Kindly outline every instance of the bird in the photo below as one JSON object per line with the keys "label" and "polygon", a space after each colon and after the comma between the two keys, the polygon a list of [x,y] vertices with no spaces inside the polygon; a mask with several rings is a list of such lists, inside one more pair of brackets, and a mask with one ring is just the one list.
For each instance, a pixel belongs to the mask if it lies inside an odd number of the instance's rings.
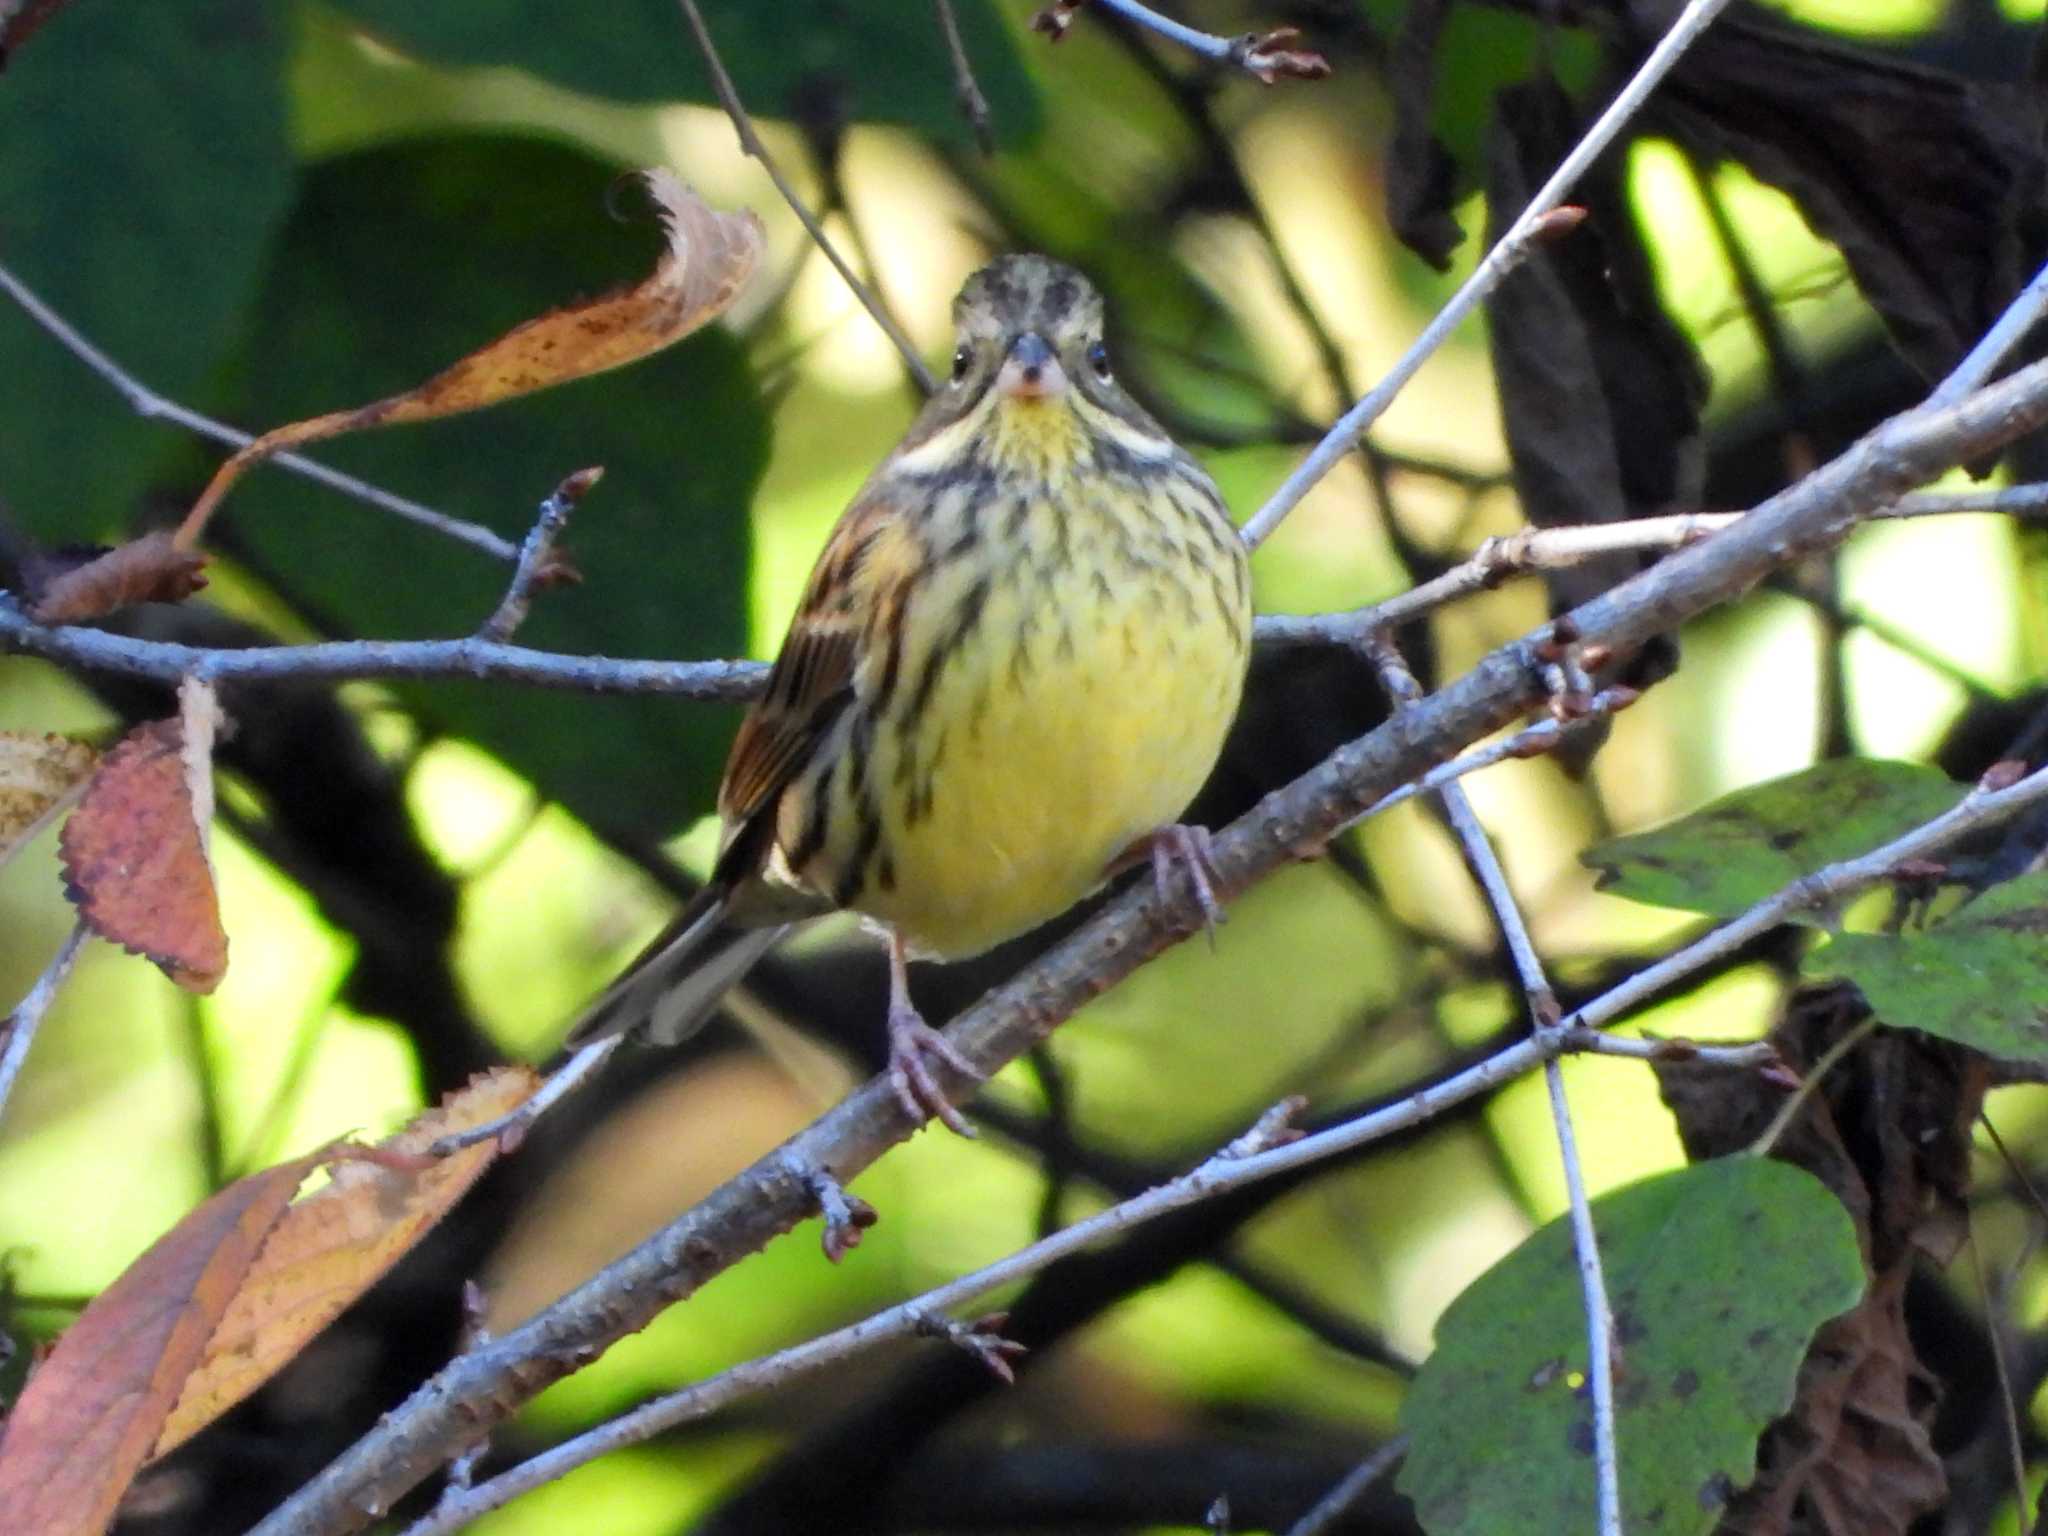
{"label": "bird", "polygon": [[888,1078],[908,1117],[974,1133],[933,1075],[937,1061],[976,1081],[983,1074],[923,1019],[909,996],[909,960],[968,958],[1051,920],[1119,871],[1148,862],[1163,894],[1196,904],[1212,932],[1219,917],[1207,831],[1176,822],[1211,772],[1239,704],[1251,654],[1252,598],[1246,551],[1212,477],[1121,387],[1104,338],[1104,301],[1085,275],[1047,256],[1002,255],[968,277],[952,306],[957,336],[950,374],[843,512],[820,552],[765,688],[737,730],[718,794],[720,847],[706,885],[571,1029],[571,1047],[627,1031],[671,1043],[702,1027],[726,992],[794,925],[835,910],[860,913],[889,945]]}

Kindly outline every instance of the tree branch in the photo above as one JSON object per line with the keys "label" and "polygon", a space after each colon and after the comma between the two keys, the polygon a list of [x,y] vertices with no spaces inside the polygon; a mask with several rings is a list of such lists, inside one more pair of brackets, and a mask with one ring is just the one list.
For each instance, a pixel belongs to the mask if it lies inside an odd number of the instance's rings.
{"label": "tree branch", "polygon": [[74,924],[53,958],[4,1023],[4,1032],[0,1032],[0,1112],[4,1109],[43,1018],[68,974],[87,931],[82,921]]}
{"label": "tree branch", "polygon": [[[1623,1536],[1613,1378],[1613,1321],[1593,1220],[1559,1061],[1553,1055],[1543,1065],[1551,1112],[1566,1179],[1575,1251],[1585,1306],[1600,1536]],[[1439,789],[1438,797],[1496,918],[1522,986],[1533,1030],[1540,1036],[1559,1030],[1560,1007],[1501,863],[1461,784]],[[1371,645],[1371,653],[1396,707],[1420,704],[1423,691],[1391,640],[1382,632]]]}

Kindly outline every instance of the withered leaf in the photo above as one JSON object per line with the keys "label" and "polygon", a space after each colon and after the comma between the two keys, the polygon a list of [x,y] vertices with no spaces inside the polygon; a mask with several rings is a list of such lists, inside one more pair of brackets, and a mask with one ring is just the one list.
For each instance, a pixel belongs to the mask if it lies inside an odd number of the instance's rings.
{"label": "withered leaf", "polygon": [[8,1536],[99,1536],[148,1453],[173,1402],[261,1245],[322,1152],[241,1178],[193,1211],[154,1244],[83,1311],[31,1377],[0,1432],[0,1510],[6,1510]]}
{"label": "withered leaf", "polygon": [[178,602],[206,586],[204,555],[178,546],[171,532],[158,531],[116,547],[83,564],[72,567],[48,582],[37,595],[29,615],[40,623],[52,625],[83,622],[140,602]]}
{"label": "withered leaf", "polygon": [[749,210],[722,213],[709,207],[669,171],[657,168],[641,172],[667,235],[665,251],[652,274],[638,285],[526,321],[408,392],[271,430],[226,460],[181,525],[177,538],[183,547],[195,543],[218,503],[247,467],[281,450],[367,428],[428,420],[479,409],[507,399],[629,364],[678,342],[724,312],[744,289],[761,259],[765,237],[759,218]]}
{"label": "withered leaf", "polygon": [[[329,1183],[287,1209],[245,1275],[180,1392],[150,1455],[160,1457],[256,1390],[405,1254],[464,1194],[497,1156],[498,1142],[487,1141],[415,1170],[361,1159],[339,1160]],[[507,1067],[479,1076],[381,1145],[401,1165],[441,1136],[468,1129],[505,1114],[531,1096],[540,1081],[528,1067]]]}
{"label": "withered leaf", "polygon": [[58,735],[0,732],[0,866],[4,864],[57,815],[70,806],[83,792],[100,754],[87,744]]}
{"label": "withered leaf", "polygon": [[59,852],[69,894],[90,930],[155,963],[180,986],[197,993],[211,992],[225,972],[228,951],[204,832],[211,819],[211,716],[204,707],[187,707],[179,718],[139,725],[104,758],[59,838]]}

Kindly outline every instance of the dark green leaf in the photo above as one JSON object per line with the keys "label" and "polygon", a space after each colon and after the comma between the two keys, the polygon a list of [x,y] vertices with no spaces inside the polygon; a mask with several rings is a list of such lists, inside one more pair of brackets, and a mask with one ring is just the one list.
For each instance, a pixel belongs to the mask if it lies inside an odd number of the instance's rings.
{"label": "dark green leaf", "polygon": [[1892,1026],[1918,1029],[2006,1058],[2048,1060],[2048,918],[2048,875],[2034,874],[2001,884],[1923,931],[1897,934],[1842,934],[1809,956],[1804,968],[1809,975],[1845,978],[1855,983],[1881,1021]]}
{"label": "dark green leaf", "polygon": [[[618,655],[724,656],[744,648],[750,502],[766,459],[767,417],[737,340],[716,326],[645,363],[453,420],[386,430],[321,446],[321,455],[386,486],[519,538],[542,497],[569,471],[602,464],[607,477],[580,507],[564,543],[585,583],[541,593],[519,639],[541,647]],[[623,227],[604,212],[616,169],[572,150],[517,138],[461,138],[385,148],[328,162],[310,171],[256,312],[234,410],[266,427],[411,387],[522,319],[646,273],[659,245],[651,219]],[[407,690],[429,717],[476,739],[603,831],[647,836],[707,809],[732,721],[726,712],[672,699],[603,699],[466,684]],[[261,470],[227,500],[225,543],[248,552],[279,588],[338,631],[385,638],[469,633],[494,609],[510,567],[274,470]]]}
{"label": "dark green leaf", "polygon": [[1634,900],[1721,916],[1736,915],[1797,878],[1874,849],[1951,808],[1968,790],[1929,767],[1881,760],[1842,759],[1739,791],[1654,831],[1610,840],[1581,855],[1600,874],[1599,887]]}
{"label": "dark green leaf", "polygon": [[[293,172],[281,82],[287,14],[255,0],[183,0],[164,6],[73,4],[49,19],[0,80],[0,259],[64,317],[149,386],[188,399],[215,368],[257,283],[267,246],[289,203]],[[78,540],[107,535],[131,516],[150,458],[172,429],[141,421],[117,394],[0,298],[0,494],[21,524],[47,540]]]}
{"label": "dark green leaf", "polygon": [[[835,0],[703,0],[700,10],[746,107],[762,117],[883,122],[907,126],[949,141],[968,143],[972,136],[956,102],[953,68],[929,0],[881,5]],[[416,0],[336,0],[341,10],[408,51],[447,65],[508,65],[589,94],[632,101],[713,100],[708,75],[674,0],[616,0],[604,5],[564,6],[549,0],[469,0],[460,4],[421,4]],[[988,0],[954,0],[965,47],[991,111],[991,125],[998,143],[1016,143],[1038,127],[1038,107],[1012,38]]]}
{"label": "dark green leaf", "polygon": [[[1811,1175],[1783,1163],[1736,1156],[1683,1169],[1622,1188],[1593,1205],[1618,1341],[1616,1400],[1623,1525],[1638,1536],[1670,1536],[1712,1530],[1729,1495],[1752,1479],[1757,1436],[1788,1405],[1808,1342],[1820,1324],[1856,1303],[1866,1279],[1852,1222],[1840,1203]],[[1437,1327],[1438,1344],[1403,1404],[1402,1419],[1414,1441],[1399,1481],[1431,1536],[1509,1536],[1594,1529],[1596,1496],[1585,1321],[1569,1223],[1562,1217],[1536,1234],[1456,1299]]]}

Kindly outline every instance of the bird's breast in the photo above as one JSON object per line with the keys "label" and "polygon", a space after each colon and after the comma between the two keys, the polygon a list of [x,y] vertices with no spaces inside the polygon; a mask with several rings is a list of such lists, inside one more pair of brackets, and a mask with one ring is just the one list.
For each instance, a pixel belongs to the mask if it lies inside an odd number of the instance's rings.
{"label": "bird's breast", "polygon": [[849,814],[833,818],[869,846],[837,848],[849,904],[898,928],[917,949],[946,958],[976,953],[1058,914],[1100,882],[1108,864],[1137,838],[1179,816],[1211,770],[1240,698],[1251,625],[1248,584],[1234,532],[1205,504],[1199,484],[1167,476],[1152,486],[1110,482],[1075,487],[1064,499],[1014,495],[974,509],[976,522],[932,527],[934,556],[906,603],[894,675],[870,690],[870,714],[851,728],[865,739],[865,771],[834,786]]}

